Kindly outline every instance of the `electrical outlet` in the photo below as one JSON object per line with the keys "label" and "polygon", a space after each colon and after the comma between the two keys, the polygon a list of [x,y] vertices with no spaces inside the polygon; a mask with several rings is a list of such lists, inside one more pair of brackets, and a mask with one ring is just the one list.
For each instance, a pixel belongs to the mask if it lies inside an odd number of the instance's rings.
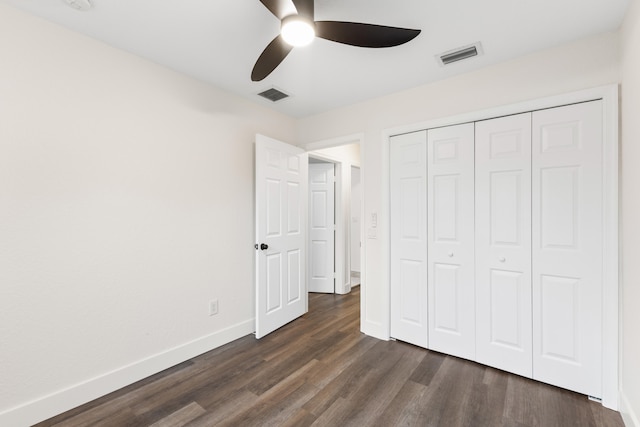
{"label": "electrical outlet", "polygon": [[209,303],[209,315],[212,316],[218,314],[218,301],[217,299],[215,300],[211,300]]}

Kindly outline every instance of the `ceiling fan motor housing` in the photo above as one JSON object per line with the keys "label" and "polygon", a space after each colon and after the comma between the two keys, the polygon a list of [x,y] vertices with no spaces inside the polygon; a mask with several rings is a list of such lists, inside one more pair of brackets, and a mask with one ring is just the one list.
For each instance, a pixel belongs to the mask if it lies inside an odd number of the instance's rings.
{"label": "ceiling fan motor housing", "polygon": [[296,47],[305,46],[312,42],[315,37],[315,26],[313,21],[303,16],[294,14],[286,17],[281,21],[281,34],[285,41],[289,44]]}

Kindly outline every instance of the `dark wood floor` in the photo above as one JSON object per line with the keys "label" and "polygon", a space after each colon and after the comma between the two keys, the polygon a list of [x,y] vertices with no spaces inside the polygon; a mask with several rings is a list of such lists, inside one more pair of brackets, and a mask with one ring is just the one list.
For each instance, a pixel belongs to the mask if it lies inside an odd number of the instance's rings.
{"label": "dark wood floor", "polygon": [[383,342],[359,333],[359,287],[348,296],[311,294],[309,313],[259,341],[252,336],[245,337],[90,403],[44,422],[38,426],[284,426],[533,426],[624,426],[620,415],[580,395],[470,362],[398,342]]}

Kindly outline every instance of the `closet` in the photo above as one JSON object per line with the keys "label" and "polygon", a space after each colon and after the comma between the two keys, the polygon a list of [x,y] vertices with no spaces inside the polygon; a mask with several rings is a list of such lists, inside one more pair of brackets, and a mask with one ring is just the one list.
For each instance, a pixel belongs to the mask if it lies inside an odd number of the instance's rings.
{"label": "closet", "polygon": [[602,100],[597,100],[394,136],[390,138],[391,337],[592,396],[602,397],[603,253],[603,145]]}

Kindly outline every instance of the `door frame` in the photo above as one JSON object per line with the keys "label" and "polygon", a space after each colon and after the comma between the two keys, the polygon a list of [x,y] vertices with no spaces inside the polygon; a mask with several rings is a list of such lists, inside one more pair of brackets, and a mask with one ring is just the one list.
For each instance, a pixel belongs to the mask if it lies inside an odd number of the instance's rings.
{"label": "door frame", "polygon": [[376,315],[384,321],[369,325],[364,320],[361,324],[363,332],[381,339],[389,339],[390,312],[389,308],[390,292],[390,237],[388,233],[390,213],[389,206],[390,194],[389,178],[390,138],[396,135],[434,128],[472,122],[599,99],[603,102],[602,116],[603,122],[603,217],[604,227],[603,262],[603,361],[602,365],[603,383],[602,405],[608,408],[618,410],[619,404],[619,335],[619,164],[619,84],[608,85],[481,110],[473,112],[386,129],[382,133],[382,170],[380,171],[382,184],[381,195],[381,209],[385,209],[385,218],[387,218],[387,232],[381,245],[383,252],[380,262],[379,270],[381,275],[386,278],[378,292],[386,296],[387,303],[375,308],[382,310]]}
{"label": "door frame", "polygon": [[[350,185],[351,199],[349,209],[350,214],[349,217],[349,242],[348,246],[349,254],[349,269],[347,270],[349,273],[349,282],[351,285],[351,273],[354,271],[353,266],[353,258],[352,254],[354,242],[352,238],[354,234],[352,234],[354,227],[352,226],[353,222],[353,211],[352,207],[353,193],[353,169],[357,169],[360,185],[360,201],[358,210],[362,211],[363,202],[362,204],[363,190],[361,176],[361,168],[360,164],[356,165],[352,163],[351,168],[351,176]],[[358,262],[360,262],[362,247],[362,234],[359,234],[358,245]],[[361,215],[358,220],[359,225],[358,229],[360,230],[363,222]],[[357,272],[361,274],[362,266],[360,263],[359,265],[361,269]],[[354,288],[352,284],[350,288]]]}
{"label": "door frame", "polygon": [[[335,161],[326,159],[321,156],[307,151],[309,161],[308,166],[312,164],[310,160],[311,158],[319,160],[323,163],[333,164],[334,180],[335,184],[334,189],[334,198],[333,209],[334,221],[333,258],[333,273],[334,277],[333,294],[338,293],[337,284],[340,283],[340,278],[338,273],[343,261],[339,257],[338,249],[340,246],[338,243],[339,232],[338,227],[338,212],[341,212],[341,198],[336,196],[341,193],[341,184],[339,175],[340,171],[340,163]],[[307,293],[311,292],[310,287],[312,271],[312,264],[313,262],[311,249],[312,243],[310,235],[311,233],[312,200],[311,195],[311,181],[309,183],[308,192],[309,192],[308,203],[308,215],[309,217],[307,225],[307,255],[308,262],[307,269]],[[309,181],[312,175],[309,172]]]}
{"label": "door frame", "polygon": [[[345,215],[337,214],[335,219],[336,227],[335,250],[336,294],[344,294],[350,292],[350,277],[345,277],[345,270],[350,272],[351,266],[350,254],[346,253],[348,248],[350,251],[351,235],[350,231],[351,223],[345,221],[345,217],[350,217],[350,206],[344,206],[341,195],[343,191],[343,176],[342,167],[344,162],[329,155],[313,152],[318,150],[337,147],[352,144],[359,144],[360,148],[359,164],[354,165],[360,168],[361,194],[360,217],[364,218],[365,194],[364,190],[365,176],[363,162],[364,148],[364,134],[360,133],[336,138],[318,141],[307,144],[301,147],[312,157],[335,164],[336,184],[335,211],[349,214]],[[366,257],[365,244],[363,244],[360,253],[361,279],[361,326],[366,312],[362,306],[363,296],[366,291],[365,280],[365,261]],[[360,220],[361,241],[364,234],[364,221]],[[350,173],[348,177],[350,192]],[[349,287],[345,288],[348,283]]]}

